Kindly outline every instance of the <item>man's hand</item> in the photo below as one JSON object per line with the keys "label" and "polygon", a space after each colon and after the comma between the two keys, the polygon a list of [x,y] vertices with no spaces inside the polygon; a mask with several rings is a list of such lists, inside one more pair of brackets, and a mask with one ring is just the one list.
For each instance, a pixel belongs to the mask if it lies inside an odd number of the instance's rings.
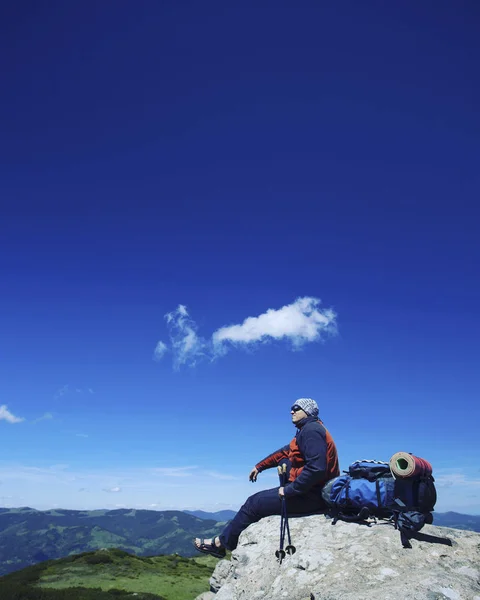
{"label": "man's hand", "polygon": [[251,471],[249,475],[249,480],[252,482],[256,482],[258,474],[259,473],[255,466]]}
{"label": "man's hand", "polygon": [[278,493],[280,497],[284,497],[284,487],[280,487],[278,491]]}

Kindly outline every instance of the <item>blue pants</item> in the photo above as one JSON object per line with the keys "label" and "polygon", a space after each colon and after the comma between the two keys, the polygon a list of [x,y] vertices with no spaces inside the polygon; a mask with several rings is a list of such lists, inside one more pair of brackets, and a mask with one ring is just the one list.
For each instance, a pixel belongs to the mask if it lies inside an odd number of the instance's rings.
{"label": "blue pants", "polygon": [[[273,488],[259,492],[249,497],[233,519],[222,532],[219,537],[222,545],[229,550],[234,550],[237,546],[240,533],[251,524],[258,521],[263,517],[281,514],[281,500],[278,494],[278,488]],[[285,498],[288,516],[302,516],[323,512],[326,508],[321,496],[321,487],[319,487],[304,494]]]}

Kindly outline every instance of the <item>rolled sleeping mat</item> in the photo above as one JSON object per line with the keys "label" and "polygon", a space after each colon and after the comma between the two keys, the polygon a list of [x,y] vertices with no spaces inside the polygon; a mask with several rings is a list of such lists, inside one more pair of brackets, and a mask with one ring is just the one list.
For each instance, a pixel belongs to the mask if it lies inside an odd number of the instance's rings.
{"label": "rolled sleeping mat", "polygon": [[394,476],[402,478],[422,476],[432,475],[432,467],[430,463],[424,459],[415,456],[410,453],[402,452],[396,452],[391,458],[389,462],[390,468]]}

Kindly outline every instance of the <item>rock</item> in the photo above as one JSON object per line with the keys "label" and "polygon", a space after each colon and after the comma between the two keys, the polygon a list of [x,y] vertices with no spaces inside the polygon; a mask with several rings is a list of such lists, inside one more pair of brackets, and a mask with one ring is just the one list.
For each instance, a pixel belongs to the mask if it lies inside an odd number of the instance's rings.
{"label": "rock", "polygon": [[204,592],[195,598],[195,600],[213,600],[215,599],[215,595],[213,592],[207,591],[208,592]]}
{"label": "rock", "polygon": [[222,560],[218,562],[218,563],[210,579],[210,587],[213,592],[218,592],[220,588],[231,573],[234,568],[234,563],[226,560]]}
{"label": "rock", "polygon": [[[480,600],[480,533],[426,525],[420,533],[438,542],[411,540],[412,549],[402,548],[399,532],[390,524],[381,520],[369,527],[362,524],[339,521],[334,527],[331,520],[322,515],[289,519],[292,541],[298,551],[292,556],[287,555],[280,565],[274,554],[279,546],[279,533],[280,517],[268,517],[248,527],[241,535],[238,547],[232,554],[231,561],[222,560],[218,564],[210,580],[212,591],[216,591],[215,600],[435,600]],[[451,545],[440,544],[438,538],[449,538]]]}

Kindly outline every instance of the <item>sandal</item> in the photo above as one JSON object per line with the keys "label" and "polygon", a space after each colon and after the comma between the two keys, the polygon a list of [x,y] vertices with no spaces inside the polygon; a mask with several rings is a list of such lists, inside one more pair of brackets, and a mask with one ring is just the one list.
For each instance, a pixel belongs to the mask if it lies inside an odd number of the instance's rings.
{"label": "sandal", "polygon": [[226,549],[223,547],[217,547],[215,543],[215,538],[209,539],[205,539],[195,538],[192,542],[196,550],[203,553],[208,554],[217,558],[224,558],[226,555]]}

